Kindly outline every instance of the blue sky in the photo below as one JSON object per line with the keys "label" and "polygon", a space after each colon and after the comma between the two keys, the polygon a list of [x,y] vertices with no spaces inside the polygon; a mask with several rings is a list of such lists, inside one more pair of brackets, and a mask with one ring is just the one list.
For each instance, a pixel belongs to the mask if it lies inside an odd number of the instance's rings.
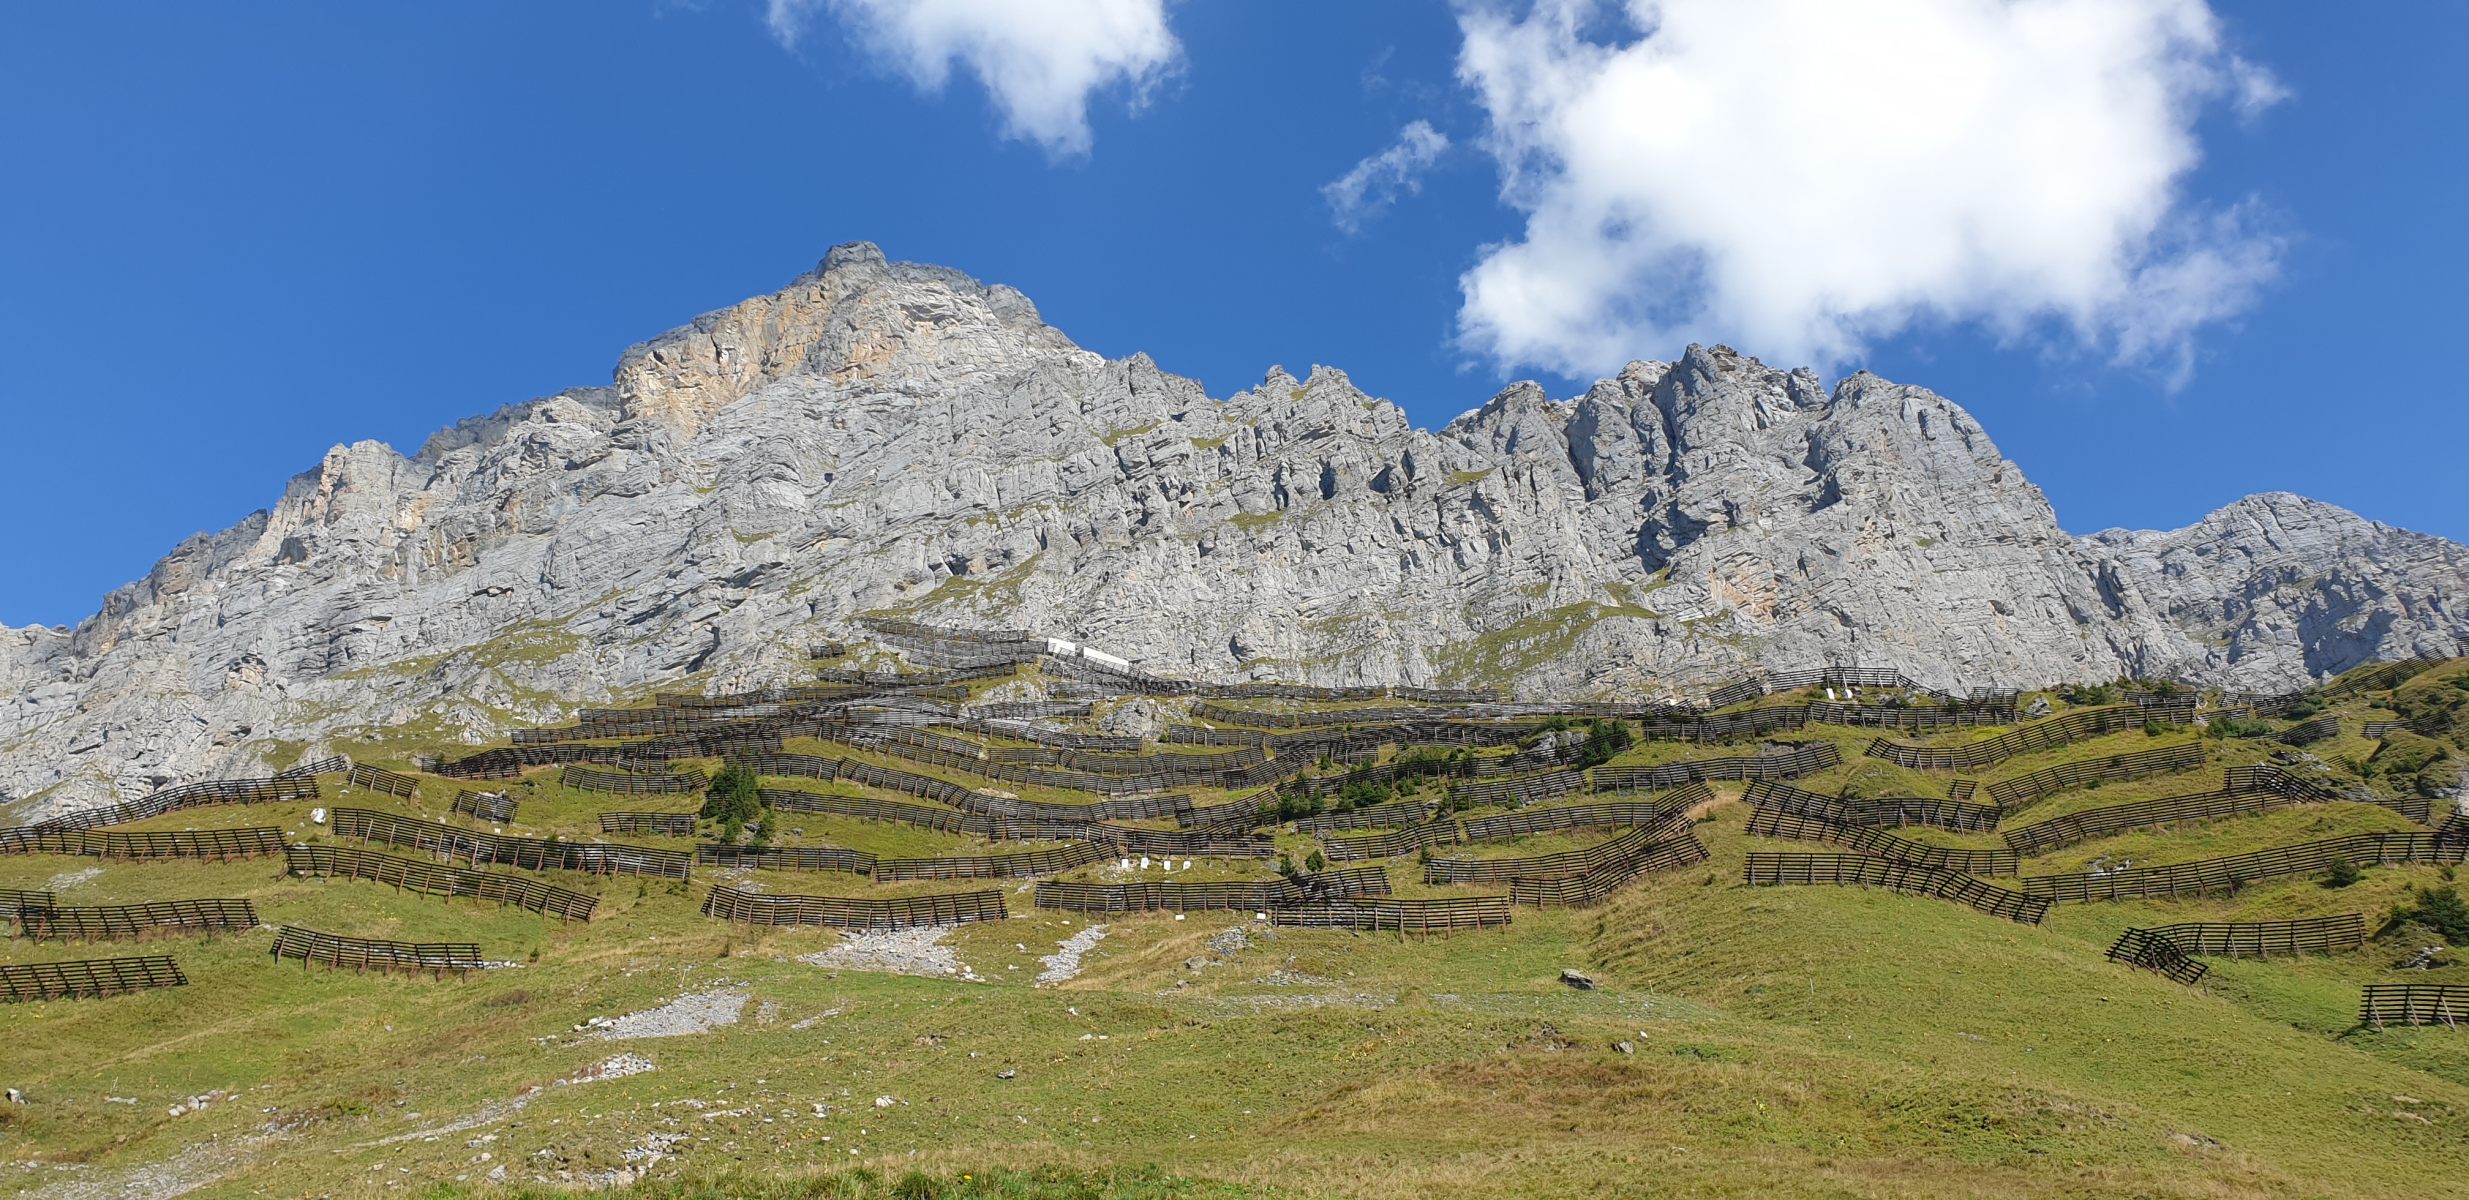
{"label": "blue sky", "polygon": [[[601,383],[624,346],[788,280],[849,239],[1019,287],[1081,344],[1115,357],[1141,350],[1223,396],[1281,365],[1331,364],[1435,426],[1522,376],[1572,395],[1604,357],[1672,357],[1690,337],[1930,386],[1968,407],[2051,498],[2067,529],[2177,526],[2253,490],[2297,490],[2400,525],[2469,540],[2458,462],[2469,437],[2453,359],[2469,308],[2454,280],[2469,251],[2458,214],[2468,173],[2453,59],[2469,26],[2464,5],[2244,6],[2200,32],[1949,26],[2034,88],[1930,75],[1934,95],[1972,94],[2003,136],[1912,171],[1892,123],[1864,115],[1906,79],[1859,30],[1706,23],[1681,47],[1607,7],[1564,28],[1522,5],[1080,0],[1134,25],[1042,23],[1038,80],[969,65],[990,36],[918,22],[973,0],[884,9],[884,0],[607,0],[576,4],[19,6],[0,37],[0,514],[0,624],[75,623],[184,537],[262,508],[331,444],[376,437],[407,451],[452,420],[574,385]],[[2085,58],[2127,60],[2176,97],[2157,122],[2130,95],[2078,98],[2038,56],[2082,33]],[[2070,274],[2124,213],[2144,222],[2109,276]],[[1326,189],[1370,158],[1365,195],[1395,201],[1339,214]],[[939,89],[917,75],[947,49],[958,55]],[[1674,132],[1694,97],[1711,123]]]}

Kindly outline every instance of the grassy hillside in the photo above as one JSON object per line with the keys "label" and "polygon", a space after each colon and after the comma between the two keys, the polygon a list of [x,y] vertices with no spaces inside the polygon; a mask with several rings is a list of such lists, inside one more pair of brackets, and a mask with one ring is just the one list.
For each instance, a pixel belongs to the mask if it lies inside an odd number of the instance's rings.
{"label": "grassy hillside", "polygon": [[[710,870],[688,885],[551,873],[603,900],[591,923],[400,894],[372,882],[283,878],[278,861],[119,864],[66,856],[0,856],[0,888],[56,886],[65,905],[208,896],[251,898],[265,921],[366,937],[468,941],[515,965],[457,980],[338,972],[269,960],[272,932],[97,945],[7,943],[5,962],[170,952],[192,986],[119,999],[0,1006],[1,1074],[29,1103],[0,1107],[0,1188],[69,1196],[71,1186],[208,1196],[454,1194],[631,1182],[640,1196],[776,1194],[1932,1197],[2469,1196],[2469,1031],[2354,1029],[2358,985],[2393,978],[2398,945],[2318,958],[2227,962],[2191,989],[2101,957],[2125,926],[2365,912],[2371,925],[2445,867],[2377,868],[2346,889],[2303,878],[2255,885],[2229,897],[2058,906],[2038,928],[1888,891],[1739,884],[1749,849],[1827,850],[1748,838],[1735,784],[1699,830],[1712,861],[1631,884],[1595,910],[1518,910],[1511,928],[1432,939],[1267,927],[1244,912],[1089,917],[1034,909],[1026,880],[1001,885],[1013,918],[943,936],[975,982],[803,962],[843,940],[826,930],[761,930],[698,916]],[[2379,805],[2343,802],[2085,843],[2025,863],[2026,874],[2074,870],[2104,855],[2169,862],[2406,823]],[[746,996],[736,1023],[685,1036],[606,1040],[574,1026],[712,992]],[[549,774],[526,784],[515,832],[585,834],[599,809],[684,807],[692,801],[563,792]],[[791,814],[803,837],[891,855],[986,851],[984,843],[877,823]],[[2217,786],[2219,768],[2281,747],[2210,739],[2202,772],[2057,795],[2026,816]],[[174,813],[163,828],[267,824],[319,838],[306,802]],[[880,895],[957,885],[880,885],[849,875],[754,872],[731,881],[773,892]],[[2346,721],[2448,702],[2460,666],[2345,705]],[[1041,957],[1095,923],[1107,928],[1068,983],[1036,988]],[[1875,730],[1814,729],[1843,743],[1848,763],[1802,784],[1830,794],[1879,772],[1857,757]],[[2000,765],[1983,779],[2156,742],[2138,730]],[[454,785],[431,780],[413,803],[340,791],[323,799],[442,817]],[[1594,840],[1567,833],[1465,850],[1542,854]],[[1498,887],[1429,888],[1406,858],[1389,864],[1400,894],[1496,892]],[[1728,750],[1652,743],[1622,761],[1667,761]],[[596,1079],[620,1055],[639,1055],[653,1070]],[[1197,877],[1261,877],[1265,868],[1218,864]],[[1943,794],[1948,776],[1910,771],[1907,783]],[[1594,991],[1564,986],[1564,967],[1593,975]],[[220,1091],[201,1111],[170,1116],[172,1106]],[[2469,982],[2454,966],[2406,978]]]}

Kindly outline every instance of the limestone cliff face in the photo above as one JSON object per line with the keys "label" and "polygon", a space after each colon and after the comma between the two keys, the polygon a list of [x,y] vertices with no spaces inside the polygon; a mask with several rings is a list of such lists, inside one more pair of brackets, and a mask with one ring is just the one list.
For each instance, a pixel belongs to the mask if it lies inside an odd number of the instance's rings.
{"label": "limestone cliff face", "polygon": [[1016,292],[856,246],[837,248],[812,275],[627,351],[609,388],[579,389],[460,423],[408,458],[375,442],[334,449],[266,512],[184,544],[73,632],[0,629],[0,790],[54,808],[283,760],[308,743],[374,738],[442,746],[691,677],[716,688],[802,678],[802,647],[866,612],[1043,628],[1169,673],[1343,682],[1483,683],[1544,695],[1672,695],[1757,665],[1888,664],[1940,685],[2036,684],[2138,671],[2279,688],[2370,658],[2461,647],[2469,551],[2289,497],[2257,497],[2178,533],[2066,536],[2044,499],[1961,408],[1926,391],[1859,374],[1833,388],[1716,347],[1630,367],[1567,402],[1520,383],[1443,429],[1427,432],[1327,367],[1218,400],[1140,356],[1113,362],[1074,346]]}
{"label": "limestone cliff face", "polygon": [[2197,644],[2189,674],[2258,690],[2285,686],[2293,677],[2333,674],[2363,661],[2420,653],[2449,657],[2469,647],[2469,546],[2364,519],[2341,508],[2287,493],[2263,493],[2222,508],[2191,528],[2165,532],[2109,530],[2084,539],[2087,548],[2109,558]]}

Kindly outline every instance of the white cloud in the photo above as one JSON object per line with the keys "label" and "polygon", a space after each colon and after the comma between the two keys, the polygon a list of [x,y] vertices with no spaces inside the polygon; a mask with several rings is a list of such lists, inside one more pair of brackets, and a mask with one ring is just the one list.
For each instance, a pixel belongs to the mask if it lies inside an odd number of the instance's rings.
{"label": "white cloud", "polygon": [[859,45],[926,91],[941,90],[956,62],[983,82],[1001,113],[1007,135],[1038,143],[1054,156],[1085,155],[1093,141],[1086,116],[1092,93],[1118,85],[1128,89],[1133,108],[1179,62],[1181,47],[1166,23],[1163,0],[767,0],[766,25],[783,47],[794,50],[819,12],[828,9],[846,24]]}
{"label": "white cloud", "polygon": [[823,0],[767,0],[765,20],[768,30],[784,49],[795,50],[815,12],[821,7]]}
{"label": "white cloud", "polygon": [[1388,209],[1401,194],[1419,193],[1421,176],[1450,145],[1449,139],[1422,119],[1404,126],[1395,144],[1362,160],[1342,176],[1321,189],[1338,227],[1351,235],[1359,229],[1363,221]]}
{"label": "white cloud", "polygon": [[1501,165],[1503,198],[1527,219],[1519,238],[1486,248],[1462,280],[1461,338],[1494,360],[1590,375],[1694,341],[1726,341],[1778,361],[1843,364],[1871,340],[1923,322],[1978,322],[2007,338],[2054,326],[2126,362],[2161,363],[2182,379],[2196,329],[2240,313],[2275,276],[2281,242],[2258,232],[2253,206],[2206,215],[2185,201],[2182,182],[2200,158],[2192,127],[2203,106],[2223,99],[2254,112],[2287,94],[2269,74],[2225,53],[2214,14],[2198,0],[1640,0],[1541,0],[1522,13],[1483,3],[1462,10],[1459,74],[1490,116],[1486,145]]}
{"label": "white cloud", "polygon": [[2236,316],[2252,306],[2263,289],[2275,279],[2286,239],[2267,227],[2259,204],[2249,201],[2225,211],[2172,221],[2154,238],[2159,251],[2133,276],[2129,289],[2115,301],[2113,320],[2115,362],[2124,363],[2152,362],[2165,366],[2171,387],[2184,386],[2193,373],[2193,335],[2201,326]]}
{"label": "white cloud", "polygon": [[2234,92],[2234,102],[2242,118],[2251,119],[2291,97],[2291,91],[2268,69],[2244,59],[2233,57],[2228,62],[2228,73]]}

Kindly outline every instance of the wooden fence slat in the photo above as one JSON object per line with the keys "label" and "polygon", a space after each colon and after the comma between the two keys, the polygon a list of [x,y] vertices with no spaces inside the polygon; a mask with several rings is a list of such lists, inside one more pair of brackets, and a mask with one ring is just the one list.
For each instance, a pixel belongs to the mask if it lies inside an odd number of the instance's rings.
{"label": "wooden fence slat", "polygon": [[2014,809],[2062,790],[2090,783],[2118,782],[2194,770],[2204,765],[2204,748],[2200,742],[2189,742],[2095,759],[2061,764],[1988,784],[1986,790],[1991,800],[2001,808]]}
{"label": "wooden fence slat", "polygon": [[2208,971],[2208,967],[2193,961],[2192,955],[2265,956],[2276,954],[2329,953],[2355,949],[2364,944],[2364,922],[2361,914],[2341,914],[2327,917],[2275,922],[2217,923],[2195,922],[2126,930],[2107,952],[2108,958],[2153,970],[2185,984],[2197,983]]}
{"label": "wooden fence slat", "polygon": [[485,863],[537,870],[571,870],[597,874],[645,875],[682,881],[690,877],[692,858],[686,852],[621,844],[540,839],[491,834],[369,809],[338,807],[331,810],[332,830],[337,837],[379,842],[392,846],[422,849],[477,865]]}
{"label": "wooden fence slat", "polygon": [[2145,867],[2123,867],[2106,871],[2025,877],[2017,881],[2026,893],[2058,901],[2094,901],[2149,896],[2199,895],[2226,892],[2259,880],[2321,873],[2342,860],[2361,867],[2408,863],[2469,861],[2469,838],[2446,833],[2365,833],[2269,848],[2244,854]]}
{"label": "wooden fence slat", "polygon": [[1870,826],[1852,826],[1763,806],[1753,807],[1747,830],[1751,835],[1833,843],[1871,855],[1968,874],[1991,875],[2014,875],[2019,869],[2019,857],[2014,851],[1949,848],[1922,843]]}
{"label": "wooden fence slat", "polygon": [[690,812],[601,812],[598,817],[601,832],[605,834],[625,834],[690,837],[695,833],[697,814]]}
{"label": "wooden fence slat", "polygon": [[483,793],[464,789],[458,791],[451,807],[451,811],[481,820],[499,824],[512,823],[517,809],[517,802],[506,793]]}
{"label": "wooden fence slat", "polygon": [[2024,753],[2048,749],[2126,729],[2141,728],[2153,721],[2185,725],[2193,720],[2195,697],[2188,695],[2182,705],[2160,706],[2129,703],[2079,710],[2023,725],[1996,737],[1950,747],[1920,746],[1878,738],[1866,749],[1866,755],[1915,769],[1974,770],[1998,764]]}
{"label": "wooden fence slat", "polygon": [[448,972],[460,974],[485,968],[485,963],[477,944],[448,943],[422,944],[348,937],[295,927],[284,927],[279,931],[270,953],[275,960],[298,959],[304,967],[313,964],[364,971],[372,968],[388,972],[426,972],[440,976]]}
{"label": "wooden fence slat", "polygon": [[388,770],[364,764],[352,764],[346,774],[346,782],[351,785],[400,798],[409,798],[416,795],[418,782],[415,778]]}
{"label": "wooden fence slat", "polygon": [[871,854],[839,847],[769,847],[761,848],[720,843],[700,843],[695,850],[697,862],[732,868],[831,871],[868,875],[873,873],[876,857]]}
{"label": "wooden fence slat", "polygon": [[1743,881],[1751,885],[1820,884],[1887,887],[1893,890],[1953,901],[2019,923],[2038,924],[2045,918],[2050,899],[2000,888],[1963,874],[1934,867],[1859,854],[1803,854],[1752,852],[1747,857]]}
{"label": "wooden fence slat", "polygon": [[1390,887],[1386,872],[1374,866],[1266,881],[1219,882],[1153,881],[1122,884],[1093,884],[1039,881],[1034,902],[1038,907],[1097,912],[1129,912],[1163,910],[1270,910],[1358,897],[1388,896]]}
{"label": "wooden fence slat", "polygon": [[1000,889],[892,899],[852,898],[750,893],[729,887],[715,887],[707,896],[702,911],[705,916],[768,925],[818,925],[858,930],[893,929],[1001,920],[1007,917]]}
{"label": "wooden fence slat", "polygon": [[14,912],[21,933],[31,940],[62,939],[96,940],[139,937],[150,932],[169,930],[213,932],[254,929],[259,922],[252,903],[244,899],[202,899],[147,902],[127,905],[59,907],[55,905],[19,906]]}
{"label": "wooden fence slat", "polygon": [[1392,930],[1403,933],[1440,933],[1505,926],[1512,922],[1509,897],[1496,895],[1423,900],[1363,898],[1340,899],[1268,910],[1272,925],[1361,930]]}
{"label": "wooden fence slat", "polygon": [[2469,1019],[2469,984],[2417,984],[2368,984],[2362,990],[2359,1020],[2361,1026],[2380,1028],[2391,1025],[2438,1025],[2457,1028],[2464,1019]]}
{"label": "wooden fence slat", "polygon": [[154,988],[185,986],[188,981],[174,960],[167,956],[137,956],[123,958],[23,964],[0,964],[0,1002],[30,1002],[56,999],[97,998],[123,995]]}
{"label": "wooden fence slat", "polygon": [[1842,754],[1833,742],[1802,742],[1783,752],[1691,760],[1645,767],[1597,767],[1591,772],[1596,791],[1658,790],[1709,780],[1792,779],[1840,764]]}
{"label": "wooden fence slat", "polygon": [[681,774],[645,775],[603,771],[581,766],[566,766],[561,771],[561,786],[574,789],[633,795],[663,795],[688,794],[704,790],[710,780],[698,768]]}
{"label": "wooden fence slat", "polygon": [[598,902],[596,897],[513,875],[397,857],[351,846],[296,844],[284,849],[290,874],[367,879],[424,894],[492,900],[567,919],[589,920]]}
{"label": "wooden fence slat", "polygon": [[1749,783],[1743,796],[1750,804],[1846,825],[1903,827],[1922,826],[1961,832],[1986,832],[1995,830],[2004,815],[1998,807],[1969,803],[1957,798],[1889,797],[1866,799],[1831,797],[1773,780],[1760,780]]}

